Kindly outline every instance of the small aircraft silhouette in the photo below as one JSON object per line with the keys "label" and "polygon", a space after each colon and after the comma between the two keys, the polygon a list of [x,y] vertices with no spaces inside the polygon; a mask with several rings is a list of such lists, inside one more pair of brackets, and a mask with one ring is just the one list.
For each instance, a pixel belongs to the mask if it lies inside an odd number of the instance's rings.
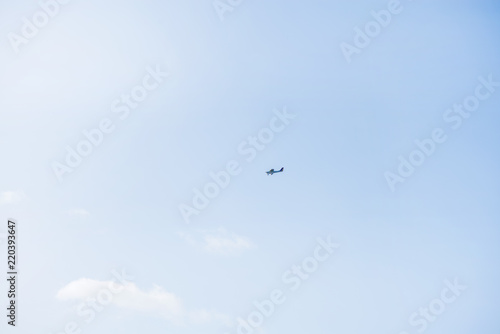
{"label": "small aircraft silhouette", "polygon": [[274,173],[278,173],[283,172],[284,168],[283,167],[278,171],[273,170],[275,169],[271,169],[271,170],[266,172],[268,176],[269,175],[273,175]]}

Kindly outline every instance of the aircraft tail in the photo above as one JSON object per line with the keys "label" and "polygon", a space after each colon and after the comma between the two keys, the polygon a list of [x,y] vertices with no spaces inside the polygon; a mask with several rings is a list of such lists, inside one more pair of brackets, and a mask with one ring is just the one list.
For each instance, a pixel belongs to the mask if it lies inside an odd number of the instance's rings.
{"label": "aircraft tail", "polygon": [[282,172],[284,170],[283,166],[280,170]]}

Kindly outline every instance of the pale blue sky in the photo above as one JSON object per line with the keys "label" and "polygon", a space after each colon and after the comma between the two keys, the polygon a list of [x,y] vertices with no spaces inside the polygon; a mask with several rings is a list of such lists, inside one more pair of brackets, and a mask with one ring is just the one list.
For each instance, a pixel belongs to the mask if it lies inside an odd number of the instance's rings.
{"label": "pale blue sky", "polygon": [[[266,299],[274,288],[285,292],[286,299],[255,333],[418,333],[419,327],[410,325],[408,317],[440,296],[446,280],[457,280],[468,287],[425,331],[429,333],[498,333],[497,302],[500,297],[498,259],[500,248],[498,159],[500,87],[456,130],[443,120],[444,111],[474,93],[480,76],[500,81],[500,9],[495,1],[401,1],[402,10],[349,64],[340,50],[341,42],[353,43],[354,29],[372,20],[369,12],[387,8],[388,1],[243,2],[220,20],[210,1],[72,1],[67,4],[16,55],[7,37],[10,32],[20,34],[23,17],[31,17],[41,9],[34,1],[0,2],[0,124],[1,181],[0,186],[0,219],[17,218],[20,226],[20,284],[18,333],[60,333],[66,324],[75,321],[85,333],[125,333],[236,334],[235,318],[248,316],[255,308],[252,303]],[[95,287],[113,279],[112,271],[123,269],[135,277],[120,302],[109,305],[88,325],[75,311],[78,292],[95,297]],[[83,138],[82,131],[97,127],[103,118],[110,118],[116,127],[81,165],[59,183],[51,167],[54,161],[64,162],[67,146],[74,148]],[[187,225],[179,211],[180,203],[191,204],[194,188],[202,188],[210,179],[209,172],[222,170],[231,159],[240,162],[243,171]],[[413,141],[429,138],[434,128],[442,128],[448,139],[392,193],[383,173],[397,170],[399,155],[406,157],[417,148]],[[318,239],[330,235],[342,246],[293,292],[282,280],[283,273],[313,254]],[[124,121],[111,111],[112,102],[141,83],[149,68],[158,66],[171,73]],[[249,164],[237,150],[240,144],[269,125],[274,110],[286,109],[297,117]],[[211,320],[203,323],[190,318],[203,309]],[[264,171],[284,166],[286,172],[268,177]],[[180,305],[179,315],[168,308]]]}

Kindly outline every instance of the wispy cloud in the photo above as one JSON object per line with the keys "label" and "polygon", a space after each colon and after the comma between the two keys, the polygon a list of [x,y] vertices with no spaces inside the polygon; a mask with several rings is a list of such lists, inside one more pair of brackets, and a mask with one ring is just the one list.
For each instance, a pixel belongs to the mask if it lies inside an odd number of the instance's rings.
{"label": "wispy cloud", "polygon": [[142,290],[133,283],[129,282],[122,284],[111,281],[102,281],[85,278],[81,278],[70,283],[65,286],[57,292],[56,298],[62,301],[66,301],[75,300],[84,302],[99,295],[104,290],[120,291],[113,295],[113,300],[109,303],[116,307],[153,316],[158,316],[167,320],[174,324],[178,325],[188,323],[195,325],[204,325],[212,323],[224,325],[228,327],[232,325],[230,317],[216,311],[201,310],[189,311],[184,308],[180,299],[175,294],[168,292],[162,287],[155,285],[149,290]]}
{"label": "wispy cloud", "polygon": [[68,215],[73,216],[82,217],[86,217],[90,215],[91,214],[87,211],[83,209],[71,209],[73,210],[68,210],[67,213]]}
{"label": "wispy cloud", "polygon": [[181,238],[191,245],[202,248],[204,250],[211,253],[215,253],[227,255],[236,255],[255,246],[248,238],[229,232],[225,228],[220,228],[214,231],[200,230],[199,229],[194,231],[198,236],[193,235],[192,233],[182,232],[178,233]]}
{"label": "wispy cloud", "polygon": [[0,193],[0,204],[4,205],[9,204],[13,204],[26,200],[27,198],[26,194],[22,190],[18,190],[16,191],[5,191]]}
{"label": "wispy cloud", "polygon": [[179,299],[173,294],[156,285],[148,291],[141,290],[133,283],[120,284],[110,281],[99,281],[86,278],[82,278],[68,284],[59,291],[56,296],[61,301],[72,300],[77,300],[84,301],[90,298],[94,298],[98,295],[100,291],[108,289],[111,286],[121,291],[113,297],[112,304],[120,308],[157,315],[172,321],[178,321],[184,314],[183,308]]}

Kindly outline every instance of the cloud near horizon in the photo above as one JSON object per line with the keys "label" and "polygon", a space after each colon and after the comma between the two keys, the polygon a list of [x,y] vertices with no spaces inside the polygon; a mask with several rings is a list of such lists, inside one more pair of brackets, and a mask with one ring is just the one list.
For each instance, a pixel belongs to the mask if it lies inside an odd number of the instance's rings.
{"label": "cloud near horizon", "polygon": [[158,316],[165,319],[174,324],[179,325],[187,322],[195,324],[203,324],[215,322],[230,326],[231,322],[229,317],[219,312],[203,310],[187,311],[183,306],[181,301],[175,294],[168,292],[163,288],[155,284],[152,289],[146,291],[142,290],[133,283],[122,284],[111,281],[102,281],[85,278],[82,278],[69,283],[57,292],[56,298],[61,301],[66,301],[75,300],[84,302],[91,298],[99,300],[98,297],[102,291],[110,291],[113,297],[110,304],[118,308],[139,312],[153,316]]}

